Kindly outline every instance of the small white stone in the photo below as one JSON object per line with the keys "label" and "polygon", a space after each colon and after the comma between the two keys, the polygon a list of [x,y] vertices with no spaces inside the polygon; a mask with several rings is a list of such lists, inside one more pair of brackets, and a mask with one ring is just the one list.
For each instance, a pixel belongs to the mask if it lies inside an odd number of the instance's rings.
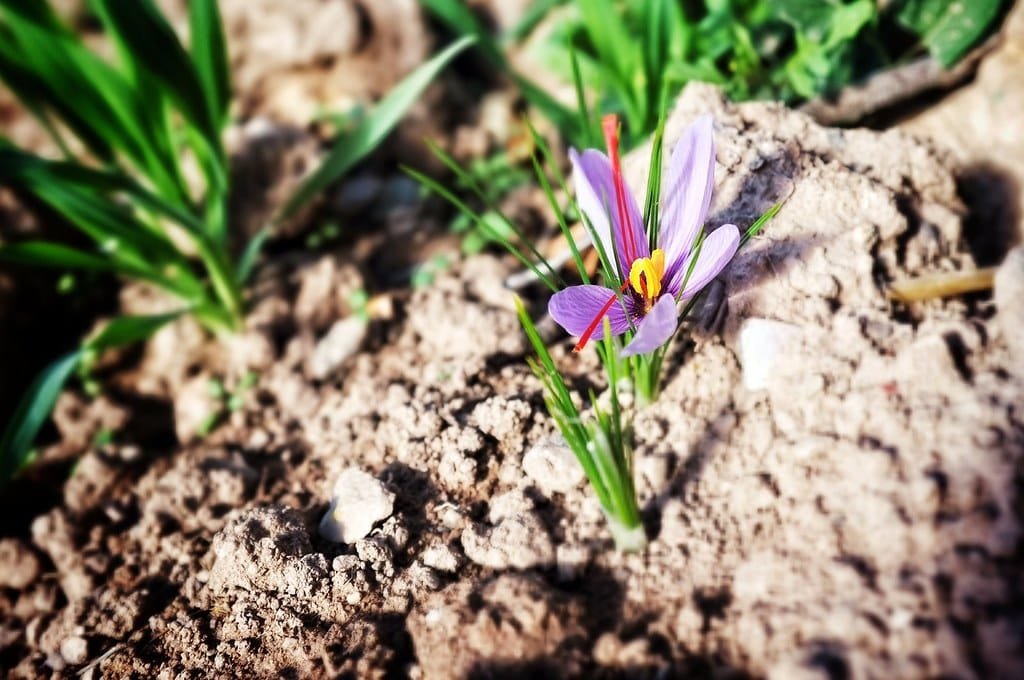
{"label": "small white stone", "polygon": [[541,490],[548,494],[555,492],[564,493],[569,492],[584,480],[584,472],[572,451],[560,436],[539,442],[526,452],[523,458],[522,465],[524,471],[537,485]]}
{"label": "small white stone", "polygon": [[424,565],[436,570],[451,573],[457,571],[461,561],[459,557],[448,545],[442,544],[435,544],[428,547],[422,554],[422,561]]}
{"label": "small white stone", "polygon": [[333,490],[331,504],[319,526],[319,534],[330,541],[352,543],[366,537],[377,523],[387,519],[393,513],[394,494],[387,490],[381,482],[371,475],[357,468],[346,468],[338,477]]}
{"label": "small white stone", "polygon": [[60,647],[60,656],[70,665],[81,665],[88,659],[88,647],[87,642],[82,636],[72,636],[63,640]]}
{"label": "small white stone", "polygon": [[798,342],[803,330],[798,326],[774,320],[761,318],[750,318],[744,321],[739,337],[743,384],[745,388],[752,391],[767,389],[782,352]]}
{"label": "small white stone", "polygon": [[318,341],[308,362],[308,369],[310,377],[320,380],[328,378],[344,361],[357,352],[365,337],[367,329],[367,323],[361,318],[353,316],[335,322],[325,336]]}

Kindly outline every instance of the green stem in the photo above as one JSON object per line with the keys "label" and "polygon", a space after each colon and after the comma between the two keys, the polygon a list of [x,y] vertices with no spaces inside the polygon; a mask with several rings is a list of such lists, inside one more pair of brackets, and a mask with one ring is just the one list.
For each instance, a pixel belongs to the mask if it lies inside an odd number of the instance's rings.
{"label": "green stem", "polygon": [[642,552],[648,544],[648,539],[643,525],[639,520],[638,511],[634,521],[625,521],[610,514],[606,513],[606,519],[617,550],[624,553]]}
{"label": "green stem", "polygon": [[231,267],[221,251],[213,245],[205,235],[197,235],[196,242],[198,253],[204,264],[211,281],[215,294],[224,307],[230,319],[230,329],[236,331],[241,329],[244,321],[244,306],[242,294]]}

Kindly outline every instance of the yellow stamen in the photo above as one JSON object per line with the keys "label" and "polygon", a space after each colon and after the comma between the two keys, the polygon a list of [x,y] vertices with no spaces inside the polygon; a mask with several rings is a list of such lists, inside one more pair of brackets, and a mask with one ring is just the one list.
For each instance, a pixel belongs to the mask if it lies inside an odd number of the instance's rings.
{"label": "yellow stamen", "polygon": [[661,283],[664,272],[665,257],[662,249],[655,249],[649,258],[638,258],[631,266],[629,280],[634,290],[644,298],[645,304],[645,310],[650,308],[650,303],[659,296],[661,289]]}

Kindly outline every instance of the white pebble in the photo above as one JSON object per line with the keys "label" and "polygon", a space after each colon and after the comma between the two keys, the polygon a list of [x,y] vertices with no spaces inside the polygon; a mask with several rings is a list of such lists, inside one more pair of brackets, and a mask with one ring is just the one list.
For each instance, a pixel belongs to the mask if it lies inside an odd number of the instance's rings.
{"label": "white pebble", "polygon": [[81,665],[88,659],[88,647],[87,642],[82,636],[72,636],[63,640],[60,647],[60,656],[70,665]]}
{"label": "white pebble", "polygon": [[338,477],[333,490],[331,504],[319,526],[319,534],[330,541],[352,543],[366,537],[377,523],[387,519],[393,513],[394,494],[387,490],[381,482],[371,475],[357,468],[346,468]]}
{"label": "white pebble", "polygon": [[745,388],[752,391],[767,389],[783,352],[797,343],[803,330],[798,326],[774,320],[761,318],[751,318],[744,321],[739,337],[743,384]]}
{"label": "white pebble", "polygon": [[317,342],[308,364],[309,375],[315,379],[321,380],[329,377],[344,361],[357,352],[365,337],[367,329],[367,323],[361,318],[353,316],[335,322],[325,336]]}

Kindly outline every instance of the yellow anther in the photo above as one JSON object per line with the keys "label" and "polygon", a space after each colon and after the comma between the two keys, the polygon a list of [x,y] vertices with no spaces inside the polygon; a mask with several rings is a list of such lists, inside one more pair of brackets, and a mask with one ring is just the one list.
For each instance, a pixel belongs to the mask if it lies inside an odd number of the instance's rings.
{"label": "yellow anther", "polygon": [[648,302],[658,297],[661,290],[661,282],[664,271],[664,252],[660,249],[655,249],[650,258],[639,258],[632,263],[629,277],[630,283],[634,290]]}

